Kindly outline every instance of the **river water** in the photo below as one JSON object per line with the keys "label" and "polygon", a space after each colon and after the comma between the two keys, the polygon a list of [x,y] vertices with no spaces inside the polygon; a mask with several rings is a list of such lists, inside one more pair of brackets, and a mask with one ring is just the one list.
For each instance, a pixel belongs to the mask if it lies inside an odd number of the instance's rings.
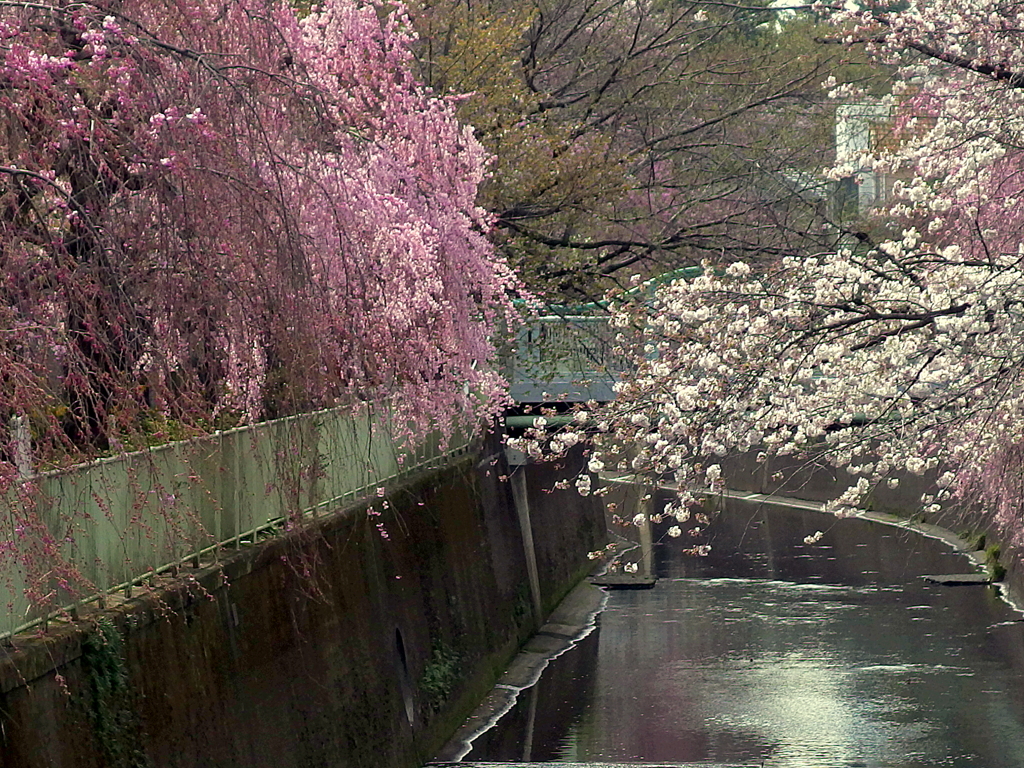
{"label": "river water", "polygon": [[[943,586],[924,581],[920,575],[971,572],[971,563],[941,542],[886,525],[858,519],[834,521],[819,514],[738,506],[715,520],[706,532],[713,551],[704,559],[681,554],[690,541],[663,536],[654,547],[653,564],[659,583],[651,590],[613,590],[593,632],[551,664],[537,685],[521,693],[516,706],[491,730],[478,738],[465,760],[731,763],[779,768],[921,768],[925,766],[1004,768],[1024,767],[1024,622],[989,586]],[[803,537],[826,525],[828,529],[818,544],[804,545]]]}

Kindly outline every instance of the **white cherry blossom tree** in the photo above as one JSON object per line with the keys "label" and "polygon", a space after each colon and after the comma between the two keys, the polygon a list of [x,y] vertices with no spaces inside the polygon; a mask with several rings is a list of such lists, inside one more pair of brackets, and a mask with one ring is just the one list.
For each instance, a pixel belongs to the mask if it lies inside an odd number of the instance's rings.
{"label": "white cherry blossom tree", "polygon": [[893,180],[888,206],[875,212],[873,226],[844,248],[807,258],[787,257],[768,266],[739,263],[665,285],[644,305],[622,300],[614,309],[614,322],[636,367],[609,408],[584,420],[597,435],[590,471],[621,468],[654,482],[678,482],[681,497],[667,511],[684,519],[695,490],[730,484],[718,465],[722,457],[746,452],[763,461],[782,456],[797,461],[824,462],[849,474],[849,488],[827,506],[839,514],[860,504],[878,485],[897,485],[905,476],[929,473],[935,488],[920,499],[921,510],[930,514],[958,504],[985,505],[1010,542],[1024,545],[1024,386],[1024,5],[996,0],[912,0],[904,10],[892,11],[880,2],[836,12],[845,45],[866,45],[875,55],[900,66],[892,100],[892,139],[864,161]]}

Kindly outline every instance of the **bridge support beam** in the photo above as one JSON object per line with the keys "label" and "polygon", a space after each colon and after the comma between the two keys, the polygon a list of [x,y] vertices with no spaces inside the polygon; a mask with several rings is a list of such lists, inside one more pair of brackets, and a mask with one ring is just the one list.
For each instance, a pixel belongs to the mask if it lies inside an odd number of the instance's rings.
{"label": "bridge support beam", "polygon": [[524,551],[534,614],[534,620],[535,628],[539,628],[544,619],[540,583],[530,515],[526,473],[526,465],[517,467],[511,478],[512,492],[523,542]]}
{"label": "bridge support beam", "polygon": [[643,521],[639,527],[640,562],[639,562],[641,575],[648,579],[654,577],[653,558],[653,542],[651,517],[654,507],[653,499],[645,487],[641,487],[636,509],[636,513],[643,516]]}

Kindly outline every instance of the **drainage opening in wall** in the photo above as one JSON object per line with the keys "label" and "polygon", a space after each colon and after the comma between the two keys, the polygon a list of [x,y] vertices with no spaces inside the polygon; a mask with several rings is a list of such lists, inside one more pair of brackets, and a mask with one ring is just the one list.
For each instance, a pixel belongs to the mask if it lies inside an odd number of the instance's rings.
{"label": "drainage opening in wall", "polygon": [[415,706],[412,685],[409,672],[407,655],[401,630],[396,627],[395,632],[395,643],[398,662],[398,675],[400,688],[404,704],[406,716],[410,725],[414,724]]}

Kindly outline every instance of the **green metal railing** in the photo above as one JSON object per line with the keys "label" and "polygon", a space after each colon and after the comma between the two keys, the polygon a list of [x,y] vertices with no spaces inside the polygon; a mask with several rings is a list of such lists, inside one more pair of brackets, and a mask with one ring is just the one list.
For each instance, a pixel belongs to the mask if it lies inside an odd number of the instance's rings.
{"label": "green metal railing", "polygon": [[560,400],[571,402],[595,401],[606,402],[614,397],[613,386],[625,369],[625,360],[615,353],[614,333],[607,315],[576,315],[547,315],[530,319],[521,327],[516,338],[514,354],[509,357],[508,375],[511,398],[518,403],[539,403]]}
{"label": "green metal railing", "polygon": [[[59,559],[73,566],[92,587],[77,603],[69,603],[45,616],[34,615],[35,608],[26,595],[27,577],[17,558],[6,558],[0,578],[0,598],[8,608],[0,621],[0,637],[9,636],[114,592],[131,592],[132,587],[166,571],[216,559],[223,549],[255,542],[261,532],[280,529],[298,516],[317,516],[368,496],[411,473],[446,464],[469,449],[473,434],[459,435],[442,451],[437,435],[412,450],[398,450],[387,417],[328,410],[231,430],[29,478],[24,482],[37,483],[35,515],[59,550]],[[30,547],[32,542],[22,537],[18,546]]]}

